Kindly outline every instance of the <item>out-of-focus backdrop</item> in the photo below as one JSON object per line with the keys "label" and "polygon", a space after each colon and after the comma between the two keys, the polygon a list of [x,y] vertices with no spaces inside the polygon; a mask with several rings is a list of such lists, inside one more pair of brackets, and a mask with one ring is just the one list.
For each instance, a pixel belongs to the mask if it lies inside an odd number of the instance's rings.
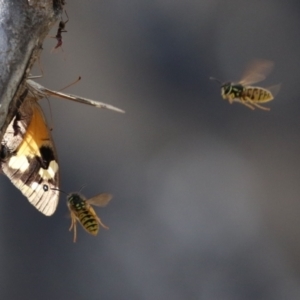
{"label": "out-of-focus backdrop", "polygon": [[[38,81],[49,88],[58,90],[82,75],[81,82],[65,91],[118,106],[127,111],[124,115],[62,100],[50,99],[52,118],[46,100],[40,101],[51,125],[60,161],[62,191],[77,191],[86,184],[83,193],[89,197],[101,192],[111,192],[115,197],[105,209],[97,209],[100,218],[111,229],[101,231],[97,237],[90,236],[79,227],[77,244],[72,243],[73,234],[68,231],[70,223],[64,194],[61,198],[56,214],[48,218],[37,211],[5,177],[1,175],[0,230],[0,299],[40,299],[47,300],[74,299],[178,300],[185,299],[223,300],[242,299],[300,299],[300,38],[300,1],[288,0],[240,1],[236,0],[134,1],[130,0],[88,1],[72,0],[66,4],[69,21],[63,34],[63,49],[51,53],[57,41],[51,38],[45,40],[41,64],[45,76]],[[254,59],[267,59],[275,62],[275,69],[262,86],[282,83],[280,94],[268,105],[272,111],[251,110],[237,103],[232,105],[221,98],[219,85],[209,80],[211,75],[224,80],[239,80],[247,63]],[[41,74],[37,66],[33,74]],[[56,26],[49,35],[56,35]]]}

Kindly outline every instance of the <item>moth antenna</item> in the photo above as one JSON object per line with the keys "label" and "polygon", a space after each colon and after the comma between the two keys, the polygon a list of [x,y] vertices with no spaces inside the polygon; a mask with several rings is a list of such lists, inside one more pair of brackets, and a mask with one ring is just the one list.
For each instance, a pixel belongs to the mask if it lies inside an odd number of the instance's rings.
{"label": "moth antenna", "polygon": [[[38,75],[34,76],[30,74],[29,75],[27,78],[28,79],[33,79],[42,78],[44,75],[43,66],[39,55],[37,60],[39,69],[40,69],[41,75]],[[43,48],[44,47],[40,46],[40,50],[43,50]]]}
{"label": "moth antenna", "polygon": [[45,99],[46,97],[49,109],[50,114],[51,126],[50,125],[49,129],[52,133],[53,127],[53,121],[52,108],[48,97],[46,95]]}
{"label": "moth antenna", "polygon": [[51,190],[55,190],[60,192],[66,195],[67,195],[69,194],[64,191],[56,188],[51,188]]}
{"label": "moth antenna", "polygon": [[69,18],[66,10],[63,12],[65,12],[67,19],[65,22],[65,25],[69,20]]}
{"label": "moth antenna", "polygon": [[[44,74],[43,67],[40,56],[38,56],[38,65],[41,72],[41,76],[42,78]],[[39,50],[43,50],[42,46],[40,46],[41,49]]]}
{"label": "moth antenna", "polygon": [[73,82],[61,89],[58,91],[62,91],[68,88],[73,85],[77,84],[81,79],[81,76],[79,76],[78,79],[77,79]]}
{"label": "moth antenna", "polygon": [[222,86],[222,82],[216,78],[212,77],[209,78],[209,79],[217,82],[221,84]]}
{"label": "moth antenna", "polygon": [[38,79],[43,77],[43,73],[42,75],[31,75],[31,74],[26,78],[29,79]]}

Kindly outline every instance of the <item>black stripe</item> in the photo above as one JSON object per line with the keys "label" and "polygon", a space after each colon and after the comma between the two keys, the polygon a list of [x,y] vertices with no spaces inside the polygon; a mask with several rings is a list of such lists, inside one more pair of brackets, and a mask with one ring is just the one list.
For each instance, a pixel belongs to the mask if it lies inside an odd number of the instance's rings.
{"label": "black stripe", "polygon": [[99,224],[94,224],[92,225],[86,226],[85,228],[90,232],[97,232],[98,228],[99,228],[98,225]]}
{"label": "black stripe", "polygon": [[84,222],[82,222],[82,225],[85,227],[93,226],[98,223],[96,221],[93,217],[91,217]]}

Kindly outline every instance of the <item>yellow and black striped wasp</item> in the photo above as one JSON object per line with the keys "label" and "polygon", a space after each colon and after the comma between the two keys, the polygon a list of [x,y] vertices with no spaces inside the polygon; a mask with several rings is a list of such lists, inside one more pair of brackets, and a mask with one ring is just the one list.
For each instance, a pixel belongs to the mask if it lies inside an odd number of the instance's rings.
{"label": "yellow and black striped wasp", "polygon": [[95,236],[96,236],[100,228],[100,226],[108,230],[108,227],[103,224],[91,205],[102,207],[106,206],[112,198],[112,194],[105,193],[99,194],[89,199],[87,199],[79,193],[72,193],[67,196],[67,205],[70,211],[71,219],[71,225],[68,231],[74,230],[74,235],[73,242],[76,242],[77,233],[76,222],[78,221],[87,232]]}
{"label": "yellow and black striped wasp", "polygon": [[242,104],[253,110],[257,108],[268,111],[271,109],[260,105],[260,104],[268,102],[274,99],[280,88],[280,84],[273,86],[269,88],[264,88],[255,86],[251,86],[251,84],[257,83],[265,79],[266,77],[271,71],[273,67],[273,62],[264,60],[256,60],[251,63],[246,70],[242,79],[239,83],[227,82],[223,83],[217,79],[212,77],[209,79],[219,82],[221,85],[221,95],[223,99],[228,100],[230,104],[237,102]]}

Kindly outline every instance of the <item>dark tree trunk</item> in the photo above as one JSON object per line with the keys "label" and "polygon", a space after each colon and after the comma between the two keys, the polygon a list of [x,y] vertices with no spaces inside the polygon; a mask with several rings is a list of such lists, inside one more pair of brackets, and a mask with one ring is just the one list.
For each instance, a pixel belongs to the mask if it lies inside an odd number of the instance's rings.
{"label": "dark tree trunk", "polygon": [[60,18],[63,8],[64,0],[1,0],[0,3],[0,101],[1,105],[0,110],[0,142],[8,124],[16,112],[16,102],[25,89],[24,83],[34,63],[38,58],[42,49],[42,44],[49,31],[55,23]]}

